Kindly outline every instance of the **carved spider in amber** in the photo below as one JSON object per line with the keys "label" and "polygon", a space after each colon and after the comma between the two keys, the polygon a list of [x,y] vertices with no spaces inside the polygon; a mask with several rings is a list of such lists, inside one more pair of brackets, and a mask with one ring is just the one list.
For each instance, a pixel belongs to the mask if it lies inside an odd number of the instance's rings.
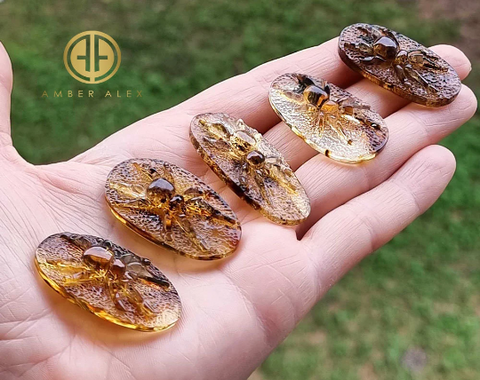
{"label": "carved spider in amber", "polygon": [[228,152],[240,165],[242,172],[239,177],[240,185],[245,189],[248,185],[248,178],[252,176],[265,199],[269,202],[270,194],[268,194],[265,185],[265,178],[271,178],[279,182],[291,191],[297,190],[291,180],[294,174],[290,167],[284,163],[282,159],[277,155],[267,155],[260,151],[259,147],[262,137],[260,133],[254,131],[250,128],[247,130],[242,119],[236,120],[236,129],[234,129],[227,123],[213,123],[201,118],[197,121],[204,126],[209,131],[210,135],[205,138],[213,144],[225,144],[225,148]]}
{"label": "carved spider in amber", "polygon": [[148,259],[137,256],[132,252],[109,241],[95,236],[74,234],[65,232],[49,236],[37,248],[35,260],[39,273],[51,287],[72,302],[104,319],[129,328],[145,331],[155,331],[165,329],[173,325],[180,317],[181,305],[177,292],[170,282]]}
{"label": "carved spider in amber", "polygon": [[346,46],[357,49],[365,56],[361,58],[361,62],[369,65],[388,64],[392,66],[400,80],[405,83],[412,81],[416,81],[428,91],[438,91],[438,89],[423,76],[418,70],[418,68],[424,68],[446,72],[446,68],[438,64],[438,58],[427,51],[422,49],[403,50],[394,34],[389,30],[382,27],[370,25],[362,25],[357,28],[368,35],[373,36],[374,40],[372,44],[364,41],[354,42],[347,42]]}
{"label": "carved spider in amber", "polygon": [[[325,81],[324,86],[319,86],[309,77],[305,75],[299,75],[299,82],[303,89],[303,95],[306,106],[317,110],[317,116],[316,125],[320,128],[319,133],[323,133],[326,124],[336,131],[340,138],[349,145],[353,144],[352,140],[347,138],[343,129],[343,124],[345,124],[343,117],[347,117],[354,122],[355,110],[364,109],[371,109],[367,104],[360,104],[354,100],[351,96],[346,95],[334,101],[330,97],[330,86]],[[365,123],[372,128],[379,130],[380,126],[376,123],[357,117],[357,120]]]}
{"label": "carved spider in amber", "polygon": [[224,257],[234,250],[240,238],[240,226],[234,213],[223,200],[214,191],[192,174],[172,164],[160,160],[134,159],[125,161],[116,166],[109,175],[106,185],[106,194],[107,200],[115,216],[135,231],[156,243],[168,245],[181,253],[193,258],[210,260]]}
{"label": "carved spider in amber", "polygon": [[190,131],[190,138],[198,152],[215,173],[239,195],[269,219],[280,224],[298,224],[308,216],[310,209],[308,198],[303,188],[285,159],[277,149],[271,144],[256,130],[248,126],[241,120],[222,113],[207,113],[196,116],[192,121]]}
{"label": "carved spider in amber", "polygon": [[120,310],[127,311],[129,303],[137,308],[139,312],[151,315],[155,311],[136,289],[131,285],[133,281],[144,280],[156,285],[167,291],[170,289],[170,283],[162,278],[154,277],[146,268],[151,263],[149,259],[126,254],[120,257],[115,257],[112,244],[108,241],[101,242],[98,246],[93,244],[80,235],[69,235],[63,234],[59,236],[82,251],[82,263],[66,263],[60,260],[47,260],[48,264],[53,265],[66,274],[63,284],[67,286],[75,285],[100,279],[116,307]]}

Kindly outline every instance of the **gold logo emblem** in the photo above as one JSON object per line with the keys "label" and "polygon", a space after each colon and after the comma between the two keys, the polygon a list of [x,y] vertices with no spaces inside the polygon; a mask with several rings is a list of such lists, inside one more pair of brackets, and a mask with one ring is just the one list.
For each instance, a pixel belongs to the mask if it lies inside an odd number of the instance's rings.
{"label": "gold logo emblem", "polygon": [[83,83],[92,84],[98,84],[106,81],[115,75],[121,63],[121,54],[119,46],[113,38],[104,33],[96,31],[87,31],[77,35],[70,40],[67,45],[64,52],[64,63],[67,70],[73,78]]}

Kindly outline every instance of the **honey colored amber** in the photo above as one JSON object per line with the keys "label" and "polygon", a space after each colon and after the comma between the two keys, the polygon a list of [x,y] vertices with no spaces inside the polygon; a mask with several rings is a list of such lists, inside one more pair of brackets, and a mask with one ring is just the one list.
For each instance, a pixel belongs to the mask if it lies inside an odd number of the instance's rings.
{"label": "honey colored amber", "polygon": [[40,275],[51,287],[70,301],[104,319],[124,327],[144,331],[159,331],[173,326],[180,317],[181,305],[177,292],[171,283],[148,259],[139,257],[130,251],[104,239],[94,236],[73,234],[65,232],[49,236],[36,249],[35,263]]}
{"label": "honey colored amber", "polygon": [[388,130],[383,119],[366,104],[346,91],[322,79],[301,74],[284,74],[274,80],[271,85],[269,93],[269,99],[273,108],[280,117],[295,133],[316,150],[328,157],[346,163],[356,163],[374,158],[385,145],[388,138]]}
{"label": "honey colored amber", "polygon": [[293,225],[298,224],[307,218],[310,212],[310,204],[304,189],[279,151],[271,144],[256,130],[248,126],[240,119],[236,119],[225,114],[202,114],[197,116],[192,120],[190,132],[191,141],[201,156],[217,175],[239,195],[266,217],[279,224]]}
{"label": "honey colored amber", "polygon": [[432,107],[443,106],[453,101],[461,89],[461,82],[455,70],[443,59],[431,50],[411,39],[401,34],[381,26],[359,23],[347,27],[342,31],[339,41],[339,55],[348,66],[373,82],[413,102]]}
{"label": "honey colored amber", "polygon": [[224,200],[212,189],[193,174],[177,166],[160,160],[150,159],[132,159],[120,163],[109,173],[106,183],[106,199],[114,215],[127,226],[152,242],[172,248],[179,253],[195,259],[210,260],[226,257],[234,251],[241,237],[241,228],[236,216]]}

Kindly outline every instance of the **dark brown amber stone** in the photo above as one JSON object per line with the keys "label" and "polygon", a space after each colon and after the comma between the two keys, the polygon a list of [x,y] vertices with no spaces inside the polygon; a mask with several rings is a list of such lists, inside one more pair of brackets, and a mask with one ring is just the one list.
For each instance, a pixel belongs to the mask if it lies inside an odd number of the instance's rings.
{"label": "dark brown amber stone", "polygon": [[51,287],[70,301],[104,319],[124,327],[144,331],[159,331],[173,326],[179,318],[181,311],[181,304],[177,292],[171,283],[148,259],[139,257],[130,251],[104,239],[95,236],[74,234],[65,232],[49,236],[37,247],[35,259],[36,266],[41,276]]}
{"label": "dark brown amber stone", "polygon": [[343,61],[351,68],[373,82],[413,102],[432,107],[443,106],[453,101],[461,89],[461,82],[455,70],[443,59],[431,50],[411,39],[401,34],[381,26],[359,23],[347,27],[342,31],[339,41],[339,54]]}
{"label": "dark brown amber stone", "polygon": [[137,233],[155,243],[167,246],[182,254],[194,259],[211,260],[225,257],[233,252],[237,246],[241,236],[241,228],[236,216],[224,200],[212,189],[197,177],[191,173],[173,164],[153,159],[132,159],[123,162],[114,167],[108,176],[106,183],[106,199],[114,215],[121,221]]}
{"label": "dark brown amber stone", "polygon": [[310,204],[304,189],[279,151],[271,144],[256,130],[248,126],[241,120],[220,113],[218,114],[202,114],[197,116],[192,120],[190,132],[191,141],[204,160],[221,179],[227,184],[241,197],[268,218],[276,223],[291,225],[298,224],[307,218],[310,212]]}
{"label": "dark brown amber stone", "polygon": [[385,145],[388,138],[388,130],[383,119],[366,104],[346,91],[319,78],[302,74],[284,74],[274,80],[270,88],[269,99],[273,108],[283,121],[300,137],[316,150],[335,160],[350,163],[356,163],[374,158]]}

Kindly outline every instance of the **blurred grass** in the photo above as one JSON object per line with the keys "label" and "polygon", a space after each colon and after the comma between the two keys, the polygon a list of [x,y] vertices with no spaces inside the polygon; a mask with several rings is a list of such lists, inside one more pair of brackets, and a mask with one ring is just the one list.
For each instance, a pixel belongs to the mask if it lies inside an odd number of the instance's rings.
{"label": "blurred grass", "polygon": [[[228,0],[126,1],[95,1],[25,0],[21,2],[7,0],[0,4],[0,37],[11,55],[15,73],[12,122],[14,143],[24,158],[37,164],[67,159],[88,148],[115,131],[147,115],[172,106],[221,80],[245,71],[261,63],[322,42],[337,35],[344,26],[361,21],[386,25],[426,44],[455,43],[460,37],[460,23],[446,18],[422,19],[415,1],[347,0],[258,0],[234,2]],[[453,181],[437,204],[392,242],[366,260],[335,287],[261,367],[256,376],[265,379],[330,379],[334,380],[417,379],[478,379],[480,375],[480,297],[476,291],[480,283],[480,269],[477,254],[480,250],[479,224],[480,216],[480,116],[476,117],[444,142],[457,156],[458,168]],[[122,49],[122,66],[114,78],[95,87],[96,92],[142,90],[143,98],[52,98],[53,90],[90,89],[71,78],[63,67],[62,57],[65,44],[77,33],[91,29],[103,31],[116,39]],[[405,355],[417,348],[427,353],[425,367],[419,371],[410,370]],[[466,82],[477,89],[480,78],[477,74],[474,79]],[[44,90],[48,90],[50,98],[40,98]]]}

